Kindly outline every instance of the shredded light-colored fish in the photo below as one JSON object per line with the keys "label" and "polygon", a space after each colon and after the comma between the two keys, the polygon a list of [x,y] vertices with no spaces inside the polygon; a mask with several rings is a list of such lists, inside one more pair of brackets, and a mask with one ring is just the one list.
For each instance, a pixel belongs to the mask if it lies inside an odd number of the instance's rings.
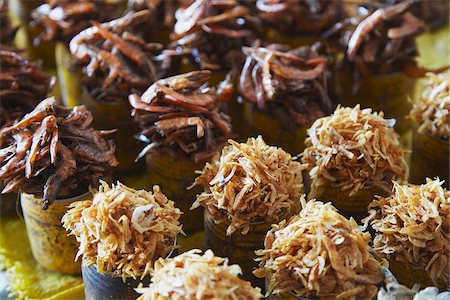
{"label": "shredded light-colored fish", "polygon": [[428,80],[428,85],[421,97],[414,106],[411,112],[411,117],[416,121],[419,126],[419,131],[424,131],[436,137],[448,140],[450,136],[450,74],[441,74],[437,75],[432,73],[427,74]]}
{"label": "shredded light-colored fish", "polygon": [[204,186],[204,192],[198,196],[191,209],[202,206],[210,212],[214,220],[219,223],[229,219],[230,223],[227,229],[227,236],[238,230],[244,235],[249,232],[250,223],[258,221],[278,222],[280,217],[284,212],[289,211],[299,203],[301,194],[303,190],[303,182],[301,173],[305,166],[293,160],[292,156],[279,147],[268,146],[260,135],[256,138],[249,138],[246,143],[238,143],[232,140],[228,141],[230,145],[226,146],[222,151],[221,155],[214,158],[211,163],[207,163],[196,179],[194,184]]}
{"label": "shredded light-colored fish", "polygon": [[152,283],[147,287],[140,287],[135,290],[141,295],[137,300],[161,300],[165,299],[182,300],[226,300],[247,299],[249,300],[262,298],[259,288],[253,288],[250,283],[239,278],[238,275],[242,274],[241,268],[237,265],[228,265],[228,259],[215,256],[211,250],[206,250],[204,254],[200,256],[201,250],[195,249],[184,253],[174,258],[165,259],[161,258],[155,262],[155,267],[153,275],[151,279]]}
{"label": "shredded light-colored fish", "polygon": [[383,112],[377,113],[369,109],[361,109],[358,105],[353,108],[345,107],[338,107],[332,115],[316,120],[308,131],[308,136],[305,142],[307,147],[302,155],[302,162],[308,163],[309,174],[312,180],[310,198],[318,197],[320,188],[328,185],[339,187],[344,191],[349,190],[351,197],[362,188],[373,187],[381,188],[387,192],[391,191],[393,179],[406,179],[408,174],[408,167],[404,158],[404,152],[400,147],[398,137],[393,128],[395,120],[385,120]]}
{"label": "shredded light-colored fish", "polygon": [[427,179],[426,183],[422,185],[415,185],[411,184],[401,185],[395,181],[394,186],[394,194],[386,198],[378,197],[369,205],[369,216],[362,221],[367,225],[370,221],[371,226],[376,232],[373,242],[374,250],[382,256],[395,259],[400,262],[426,270],[434,284],[437,284],[437,279],[442,280],[448,284],[450,271],[449,264],[450,238],[450,192],[442,187],[443,181]]}
{"label": "shredded light-colored fish", "polygon": [[155,260],[160,257],[166,257],[174,248],[177,234],[182,233],[182,229],[178,220],[182,213],[179,209],[174,207],[174,202],[170,200],[163,194],[158,186],[153,186],[153,193],[142,190],[135,190],[126,186],[119,182],[111,187],[102,180],[98,191],[94,195],[93,200],[76,202],[70,205],[70,209],[64,216],[62,220],[64,227],[74,235],[80,244],[76,259],[82,255],[84,264],[88,266],[96,264],[99,273],[110,272],[117,276],[137,278],[139,276],[143,277],[150,274]]}
{"label": "shredded light-colored fish", "polygon": [[372,299],[377,293],[376,285],[382,281],[381,265],[369,253],[369,247],[370,235],[360,231],[356,222],[352,219],[348,220],[337,212],[335,208],[329,203],[324,204],[313,199],[306,204],[302,198],[303,210],[288,221],[284,220],[278,224],[272,225],[272,229],[267,233],[264,250],[256,251],[260,257],[260,268],[253,272],[257,277],[269,277],[268,294],[292,293],[296,295],[309,298],[324,297],[342,299]]}

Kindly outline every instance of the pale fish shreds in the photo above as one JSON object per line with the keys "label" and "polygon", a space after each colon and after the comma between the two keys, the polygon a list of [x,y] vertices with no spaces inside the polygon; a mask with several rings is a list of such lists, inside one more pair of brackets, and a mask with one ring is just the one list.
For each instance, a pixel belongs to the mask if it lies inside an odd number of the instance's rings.
{"label": "pale fish shreds", "polygon": [[450,135],[450,74],[442,74],[436,75],[432,73],[428,73],[428,85],[421,97],[414,106],[411,112],[411,116],[419,126],[419,131],[424,131],[435,137],[448,140]]}
{"label": "pale fish shreds", "polygon": [[84,265],[96,265],[99,272],[111,272],[117,276],[137,278],[139,276],[143,277],[149,274],[153,267],[153,262],[160,257],[165,257],[174,249],[177,234],[182,233],[182,229],[178,220],[182,214],[180,210],[174,207],[174,202],[170,200],[163,194],[158,186],[153,186],[153,192],[148,192],[144,190],[135,190],[126,186],[119,182],[111,187],[102,180],[98,191],[94,195],[93,200],[76,202],[70,205],[70,209],[64,216],[62,220],[64,228],[74,235],[80,244],[77,257],[82,256]]}
{"label": "pale fish shreds", "polygon": [[307,298],[368,299],[374,298],[377,293],[377,284],[382,281],[381,265],[369,254],[369,247],[370,235],[360,231],[356,222],[352,219],[348,220],[337,212],[330,202],[325,204],[312,200],[306,203],[302,200],[303,207],[302,211],[288,220],[272,225],[272,229],[267,233],[264,250],[257,251],[261,261],[258,269],[253,272],[258,277],[269,277],[268,294],[290,293]]}
{"label": "pale fish shreds", "polygon": [[310,198],[317,197],[321,188],[328,185],[339,188],[344,191],[348,191],[351,197],[363,188],[377,187],[387,192],[391,191],[393,179],[406,179],[408,174],[408,167],[404,158],[404,152],[400,146],[398,137],[393,128],[395,120],[384,118],[384,114],[374,112],[370,109],[361,109],[358,105],[353,108],[345,107],[338,107],[332,115],[316,120],[308,131],[308,136],[305,142],[307,147],[302,155],[302,162],[308,163],[309,174],[312,180]]}
{"label": "pale fish shreds", "polygon": [[196,179],[194,184],[203,186],[204,192],[198,196],[191,209],[202,206],[209,211],[217,223],[229,220],[230,224],[227,229],[227,236],[239,229],[243,235],[248,233],[251,223],[259,221],[278,222],[281,215],[289,211],[299,203],[301,194],[303,190],[303,181],[301,173],[305,166],[293,160],[292,156],[280,148],[267,145],[260,135],[257,138],[249,138],[246,143],[238,143],[232,140],[228,141],[230,145],[224,147],[220,156],[216,156],[211,163],[207,163]]}
{"label": "pale fish shreds", "polygon": [[228,265],[228,259],[215,256],[211,250],[206,250],[201,256],[201,250],[194,249],[172,258],[166,259],[161,258],[155,262],[155,266],[149,287],[140,287],[135,290],[142,295],[137,300],[161,300],[165,299],[182,300],[211,300],[209,299],[232,300],[238,299],[246,300],[261,299],[262,296],[259,288],[253,288],[250,283],[239,278],[238,275],[242,274],[241,268],[237,265]]}
{"label": "pale fish shreds", "polygon": [[443,181],[427,179],[426,183],[422,185],[401,185],[395,181],[394,186],[394,194],[386,198],[378,197],[369,205],[369,216],[363,222],[370,225],[376,232],[373,242],[374,250],[383,257],[392,258],[403,263],[426,270],[435,285],[439,279],[449,284],[449,276],[450,270],[449,266],[450,236],[449,230],[450,226],[450,192],[442,187]]}

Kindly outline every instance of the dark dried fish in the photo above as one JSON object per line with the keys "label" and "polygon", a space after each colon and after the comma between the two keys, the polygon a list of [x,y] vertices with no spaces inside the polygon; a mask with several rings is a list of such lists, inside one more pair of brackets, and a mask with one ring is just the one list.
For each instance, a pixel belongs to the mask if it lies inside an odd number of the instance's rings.
{"label": "dark dried fish", "polygon": [[84,84],[89,94],[96,100],[111,101],[124,101],[130,93],[140,94],[150,85],[169,71],[171,57],[177,53],[166,54],[161,44],[153,43],[147,35],[147,29],[152,23],[152,14],[148,9],[137,12],[131,12],[120,18],[103,24],[92,22],[94,26],[84,30],[74,37],[70,43],[70,50],[80,65],[84,65]]}
{"label": "dark dried fish", "polygon": [[140,153],[140,158],[154,146],[161,147],[177,155],[183,154],[197,162],[202,162],[208,159],[217,152],[231,134],[231,127],[229,117],[220,111],[220,105],[219,96],[214,88],[208,87],[207,82],[212,72],[205,70],[187,73],[159,80],[149,87],[140,97],[136,94],[130,95],[129,100],[134,109],[132,114],[142,130],[140,139],[150,144]]}
{"label": "dark dried fish", "polygon": [[180,7],[185,7],[191,4],[192,0],[169,0],[171,1],[163,0],[131,0],[129,1],[131,8],[135,11],[143,10],[147,9],[152,11],[154,15],[154,25],[161,29],[172,29],[176,21],[175,16],[176,10]]}
{"label": "dark dried fish", "polygon": [[241,72],[239,82],[239,91],[244,100],[254,104],[257,108],[265,113],[277,116],[288,131],[295,132],[296,126],[302,126],[330,112],[332,104],[328,98],[326,76],[327,59],[319,55],[309,47],[303,47],[291,50],[288,46],[279,44],[271,44],[261,48],[257,42],[253,48],[244,47],[243,52],[247,57]]}
{"label": "dark dried fish", "polygon": [[205,69],[229,69],[232,63],[232,59],[229,53],[235,52],[239,52],[242,46],[246,45],[250,45],[261,32],[261,25],[259,19],[252,15],[250,8],[246,6],[246,1],[240,2],[236,0],[222,1],[196,0],[189,6],[185,8],[179,8],[176,13],[176,21],[171,38],[173,41],[172,46],[196,50],[192,53],[196,55],[191,63]]}
{"label": "dark dried fish", "polygon": [[37,105],[33,111],[27,114],[19,121],[0,130],[0,140],[6,140],[8,146],[0,149],[2,159],[0,163],[0,179],[7,184],[1,193],[6,193],[17,189],[43,198],[42,208],[47,209],[57,198],[75,196],[86,191],[90,185],[97,186],[99,179],[110,175],[113,169],[118,163],[114,155],[115,147],[113,140],[107,141],[102,137],[102,133],[90,127],[92,119],[91,113],[83,105],[70,109],[55,104],[54,98],[48,98]]}
{"label": "dark dried fish", "polygon": [[23,116],[26,113],[31,111],[39,101],[45,98],[53,86],[54,78],[49,76],[42,71],[41,64],[31,62],[15,52],[2,49],[0,51],[0,67],[1,71],[0,76],[0,128]]}
{"label": "dark dried fish", "polygon": [[16,33],[19,27],[13,27],[11,23],[11,21],[8,16],[8,6],[6,2],[6,0],[0,0],[0,44],[3,48],[4,45],[12,45]]}
{"label": "dark dried fish", "polygon": [[120,1],[97,0],[47,0],[45,4],[40,5],[32,14],[33,19],[32,26],[42,26],[45,30],[36,38],[35,43],[39,44],[43,41],[64,41],[67,43],[78,33],[82,30],[90,26],[90,21],[95,20],[99,22],[103,22],[111,20],[120,16],[121,12],[121,5]]}
{"label": "dark dried fish", "polygon": [[259,11],[259,16],[269,28],[275,28],[278,32],[293,35],[304,35],[308,36],[320,34],[334,26],[336,22],[340,21],[344,16],[344,10],[341,0],[335,0],[331,1],[327,0],[256,0],[256,6]]}

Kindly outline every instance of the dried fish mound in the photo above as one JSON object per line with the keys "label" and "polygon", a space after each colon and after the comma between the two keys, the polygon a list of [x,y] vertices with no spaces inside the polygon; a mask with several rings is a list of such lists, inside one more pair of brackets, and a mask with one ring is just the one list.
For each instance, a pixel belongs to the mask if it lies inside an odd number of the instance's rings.
{"label": "dried fish mound", "polygon": [[360,189],[374,187],[390,192],[393,179],[407,179],[408,167],[404,158],[404,152],[400,147],[398,137],[393,128],[395,120],[385,120],[382,112],[373,114],[371,109],[365,109],[361,110],[359,104],[353,108],[347,108],[338,107],[332,115],[316,120],[308,131],[308,136],[305,142],[307,147],[302,154],[302,161],[308,165],[309,173],[312,180],[311,191],[309,197],[313,198],[319,195],[320,189],[327,186],[338,187],[343,191],[349,191],[350,196],[356,194]]}
{"label": "dried fish mound", "polygon": [[135,290],[142,295],[137,300],[162,300],[166,299],[187,300],[197,300],[220,299],[226,300],[243,299],[249,300],[262,298],[259,288],[253,288],[250,283],[239,278],[238,275],[242,274],[241,268],[237,265],[228,265],[228,259],[215,256],[211,250],[206,250],[201,256],[201,250],[194,249],[172,258],[166,259],[161,258],[155,262],[155,267],[149,287],[140,287]]}
{"label": "dried fish mound", "polygon": [[217,223],[229,220],[230,224],[227,229],[227,236],[238,230],[243,234],[247,234],[251,223],[259,221],[278,222],[281,215],[292,210],[299,203],[301,194],[303,190],[302,170],[304,170],[304,165],[294,161],[290,154],[279,148],[267,145],[259,135],[257,138],[249,138],[246,143],[238,143],[232,140],[227,141],[231,144],[223,148],[221,155],[214,157],[211,163],[207,163],[195,180],[195,184],[204,187],[204,192],[198,196],[191,209],[203,206],[213,217]]}
{"label": "dried fish mound", "polygon": [[294,216],[288,221],[284,220],[278,224],[274,224],[265,239],[265,249],[256,251],[260,261],[260,267],[253,273],[259,277],[269,276],[268,294],[292,293],[298,296],[309,298],[366,299],[373,299],[377,293],[377,286],[382,280],[381,265],[369,253],[370,234],[360,232],[358,225],[351,217],[350,221],[338,213],[331,203],[324,203],[313,200],[306,203],[302,198],[303,209],[299,214]]}
{"label": "dried fish mound", "polygon": [[154,148],[162,149],[175,157],[183,155],[197,162],[203,162],[209,159],[220,150],[226,140],[231,134],[230,118],[220,110],[221,100],[215,88],[208,87],[207,83],[211,75],[210,71],[205,70],[181,74],[176,76],[160,79],[149,87],[141,96],[134,94],[129,96],[130,105],[134,108],[132,114],[142,131],[139,138],[148,144],[138,157],[144,156],[146,152]]}
{"label": "dried fish mound", "polygon": [[213,70],[224,69],[228,69],[233,64],[234,56],[239,53],[242,46],[249,45],[253,42],[261,30],[260,20],[251,14],[251,4],[246,5],[245,1],[232,0],[224,1],[196,0],[189,6],[185,8],[181,6],[176,12],[176,21],[173,32],[171,36],[173,48],[181,47],[185,49],[195,49],[193,64],[200,64],[200,68]]}
{"label": "dried fish mound", "polygon": [[76,259],[82,256],[84,266],[96,265],[98,273],[110,272],[117,276],[138,278],[149,275],[153,268],[153,263],[160,257],[166,257],[175,247],[176,236],[183,231],[178,220],[182,214],[179,209],[174,207],[174,202],[170,200],[163,194],[158,186],[153,186],[153,192],[148,192],[144,190],[135,190],[126,186],[119,182],[111,187],[105,182],[101,180],[98,192],[94,192],[93,200],[75,202],[70,205],[69,210],[62,219],[63,225],[74,236],[80,244]]}
{"label": "dried fish mound", "polygon": [[153,14],[148,9],[137,12],[130,12],[120,18],[104,23],[92,22],[94,26],[87,28],[75,36],[70,42],[69,47],[77,63],[83,67],[83,83],[89,95],[94,99],[108,102],[126,101],[129,94],[134,93],[140,94],[151,84],[168,72],[171,56],[162,51],[163,45],[153,42],[150,34]]}
{"label": "dried fish mound", "polygon": [[295,0],[256,0],[256,6],[259,12],[259,16],[269,27],[273,27],[279,32],[291,35],[293,34],[307,36],[316,35],[320,35],[326,30],[331,28],[340,20],[344,17],[344,12],[341,0],[332,0],[334,1],[324,0],[301,1]]}
{"label": "dried fish mound", "polygon": [[35,195],[43,198],[42,206],[44,210],[57,199],[72,197],[85,193],[90,185],[97,185],[99,179],[109,176],[114,168],[118,163],[115,156],[115,146],[113,140],[107,141],[101,136],[106,132],[94,130],[90,125],[92,121],[92,116],[85,106],[77,106],[72,109],[57,105],[53,97],[40,102],[35,109],[11,125],[3,127],[0,131],[0,141],[5,141],[0,150],[0,179],[6,183],[2,193],[7,193],[13,190]]}
{"label": "dried fish mound", "polygon": [[410,115],[419,126],[418,130],[422,132],[426,132],[437,138],[445,139],[448,140],[450,136],[450,75],[444,74],[437,75],[430,73],[428,75],[428,85],[421,98],[415,103]]}
{"label": "dried fish mound", "polygon": [[44,41],[49,42],[62,41],[67,43],[77,34],[84,29],[91,26],[91,21],[95,20],[99,22],[104,22],[120,16],[120,1],[96,0],[84,0],[80,1],[76,0],[47,0],[46,3],[39,6],[32,12],[32,26],[41,26],[45,30],[37,37],[35,42],[38,44]]}
{"label": "dried fish mound", "polygon": [[1,71],[0,80],[0,128],[8,124],[10,125],[15,120],[22,117],[26,113],[32,111],[39,102],[47,96],[53,85],[54,79],[43,72],[41,63],[31,62],[14,51],[6,50],[2,48],[0,51],[0,67]]}
{"label": "dried fish mound", "polygon": [[395,181],[392,195],[385,198],[378,196],[369,206],[369,216],[362,221],[370,225],[376,231],[373,243],[374,249],[380,256],[394,259],[407,265],[425,270],[436,285],[438,280],[446,282],[448,287],[450,270],[449,266],[450,236],[450,192],[442,187],[443,182],[438,179],[434,180],[428,178],[424,185],[415,185],[411,184],[401,185]]}
{"label": "dried fish mound", "polygon": [[239,78],[239,90],[245,101],[252,103],[261,111],[276,117],[290,133],[294,133],[297,128],[315,120],[331,110],[331,103],[327,93],[326,73],[327,59],[321,56],[314,50],[309,47],[303,47],[295,49],[291,49],[287,46],[279,44],[270,44],[265,47],[261,47],[257,43],[252,47],[243,47],[243,53],[247,56]]}

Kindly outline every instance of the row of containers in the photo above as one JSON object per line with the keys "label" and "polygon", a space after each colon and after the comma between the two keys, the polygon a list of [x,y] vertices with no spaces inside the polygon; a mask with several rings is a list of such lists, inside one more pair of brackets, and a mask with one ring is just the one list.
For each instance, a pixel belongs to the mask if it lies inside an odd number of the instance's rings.
{"label": "row of containers", "polygon": [[[11,1],[17,16],[24,25],[24,48],[29,50],[31,59],[44,59],[48,67],[55,61],[63,104],[69,107],[82,104],[87,106],[94,116],[94,127],[101,129],[117,129],[113,137],[117,145],[117,152],[120,173],[132,175],[141,172],[148,187],[158,184],[166,194],[168,198],[173,200],[184,213],[181,222],[185,231],[191,233],[204,230],[210,246],[215,246],[216,253],[230,258],[233,263],[239,263],[246,270],[253,268],[254,250],[262,248],[264,237],[271,224],[253,224],[249,235],[244,236],[236,232],[230,237],[225,235],[227,224],[214,224],[209,215],[198,209],[193,212],[189,209],[199,191],[198,189],[187,189],[195,179],[195,171],[202,169],[204,163],[197,163],[183,157],[176,159],[166,153],[155,150],[146,156],[146,164],[134,161],[144,145],[134,137],[140,132],[131,115],[131,107],[127,98],[115,103],[98,101],[89,95],[83,85],[81,68],[75,66],[67,44],[59,43],[55,45],[43,44],[39,47],[32,47],[30,42],[36,34],[27,24],[29,20],[29,11],[39,3],[31,1]],[[387,118],[397,119],[396,131],[403,137],[406,146],[412,131],[412,146],[410,182],[419,184],[425,182],[425,178],[438,176],[448,184],[449,180],[449,141],[431,136],[425,132],[419,132],[414,124],[408,118],[416,80],[400,72],[380,76],[374,75],[361,79],[356,88],[351,76],[343,72],[336,72],[335,65],[329,69],[334,75],[331,86],[336,97],[342,105],[352,107],[360,103],[364,107],[370,107],[377,111],[384,111]],[[91,198],[92,194],[88,193],[78,197],[58,200],[46,211],[41,210],[41,200],[26,194],[20,194],[22,208],[34,257],[43,266],[53,271],[69,274],[80,274],[81,264],[73,262],[78,245],[73,237],[67,237],[67,232],[61,227],[61,219],[70,203]],[[240,140],[261,134],[268,144],[280,146],[295,156],[303,150],[306,133],[312,122],[296,129],[294,134],[286,132],[280,121],[249,106],[237,102],[238,96],[236,91],[232,102],[228,104],[228,110]],[[326,195],[327,200],[338,203],[342,194],[330,191]],[[359,194],[352,197],[358,198],[372,199],[376,191],[365,191],[365,195]],[[210,85],[215,85],[225,78],[226,72],[216,72],[218,79]],[[9,197],[16,199],[18,195],[2,195],[2,203]],[[309,38],[300,43],[308,43]],[[239,252],[235,249],[247,249]]]}

